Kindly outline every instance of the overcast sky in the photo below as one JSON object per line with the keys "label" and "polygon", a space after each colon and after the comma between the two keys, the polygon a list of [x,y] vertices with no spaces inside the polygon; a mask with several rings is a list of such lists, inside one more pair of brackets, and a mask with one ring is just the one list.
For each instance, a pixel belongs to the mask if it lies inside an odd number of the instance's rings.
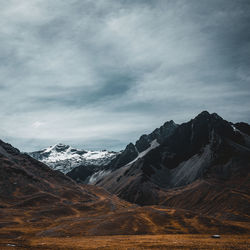
{"label": "overcast sky", "polygon": [[7,141],[23,151],[33,151],[60,142],[87,149],[102,149],[121,150],[127,143],[135,141],[142,133],[147,133],[171,119],[179,123],[189,120],[203,110],[216,112],[224,118],[233,122],[240,121],[250,122],[250,0],[164,0],[160,1],[130,0],[0,0],[0,139]]}

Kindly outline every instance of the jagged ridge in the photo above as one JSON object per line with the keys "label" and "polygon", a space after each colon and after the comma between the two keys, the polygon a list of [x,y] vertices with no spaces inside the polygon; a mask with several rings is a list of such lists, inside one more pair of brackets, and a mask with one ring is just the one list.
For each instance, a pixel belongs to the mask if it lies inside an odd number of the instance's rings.
{"label": "jagged ridge", "polygon": [[[209,114],[206,110],[193,119],[176,127],[171,135],[165,138],[160,145],[150,151],[142,157],[130,163],[120,167],[111,173],[99,180],[96,184],[105,188],[109,191],[128,201],[142,205],[157,204],[163,204],[168,205],[179,204],[179,207],[184,208],[199,209],[207,204],[209,206],[204,211],[210,212],[217,210],[219,199],[214,199],[206,198],[207,193],[214,192],[213,189],[219,188],[219,195],[223,201],[221,201],[220,207],[225,208],[229,207],[229,199],[224,198],[231,194],[230,188],[234,188],[234,193],[238,194],[233,203],[242,202],[242,211],[241,218],[250,214],[245,209],[249,204],[249,199],[245,199],[244,195],[248,190],[250,162],[250,137],[246,134],[249,130],[250,126],[246,124],[233,124],[225,120],[216,114]],[[182,193],[182,189],[184,194],[187,187],[196,182],[195,190],[198,192],[199,188],[205,192],[199,195],[194,191],[189,194],[187,201]],[[193,205],[189,207],[189,200],[194,200]],[[207,185],[202,184],[203,179],[207,183],[216,183]],[[177,196],[174,191],[177,187],[179,191]],[[183,201],[181,203],[178,197],[182,197]],[[230,216],[236,216],[233,211]],[[222,209],[220,213],[226,212]],[[238,208],[237,203],[234,208]],[[172,199],[168,199],[169,195]]]}

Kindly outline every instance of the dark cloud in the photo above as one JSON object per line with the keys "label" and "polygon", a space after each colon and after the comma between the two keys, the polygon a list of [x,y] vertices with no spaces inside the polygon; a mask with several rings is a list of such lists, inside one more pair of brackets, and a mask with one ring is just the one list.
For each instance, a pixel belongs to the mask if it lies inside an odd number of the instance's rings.
{"label": "dark cloud", "polygon": [[91,148],[101,148],[120,149],[130,141],[171,119],[181,122],[191,118],[204,109],[221,114],[225,118],[232,121],[250,121],[250,35],[249,31],[250,15],[250,2],[246,0],[169,0],[136,1],[126,0],[68,1],[50,0],[0,1],[0,73],[1,77],[0,90],[1,120],[0,137],[9,141],[23,150],[31,150],[53,144],[58,141]]}

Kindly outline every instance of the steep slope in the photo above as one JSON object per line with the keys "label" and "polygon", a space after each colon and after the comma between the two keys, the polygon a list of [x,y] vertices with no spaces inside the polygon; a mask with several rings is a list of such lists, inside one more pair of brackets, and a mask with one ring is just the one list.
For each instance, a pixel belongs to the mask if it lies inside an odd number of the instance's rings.
{"label": "steep slope", "polygon": [[153,234],[178,233],[233,233],[237,232],[245,233],[249,232],[249,228],[245,226],[208,217],[190,211],[178,209],[171,209],[164,207],[140,207],[121,200],[114,195],[110,194],[103,189],[95,186],[77,184],[69,178],[58,171],[54,171],[42,163],[34,159],[27,155],[21,153],[10,145],[0,141],[0,248],[4,249],[10,245],[14,245],[25,249],[29,247],[31,238],[52,237],[65,237],[90,235]]}
{"label": "steep slope", "polygon": [[145,156],[148,152],[157,147],[167,138],[173,133],[178,126],[172,120],[167,122],[159,128],[156,129],[151,133],[147,135],[143,135],[137,140],[135,144],[129,143],[124,150],[117,154],[108,164],[104,165],[100,169],[100,167],[94,165],[88,166],[83,165],[72,169],[72,170],[66,174],[73,179],[79,182],[93,184],[100,180],[105,176],[109,175],[111,172],[135,161]]}
{"label": "steep slope", "polygon": [[[235,206],[232,217],[236,214],[239,207],[239,203],[242,204],[242,211],[241,216],[250,216],[246,208],[250,206],[248,189],[250,162],[250,141],[249,136],[245,133],[249,125],[244,124],[244,132],[240,130],[241,126],[237,124],[234,125],[224,120],[216,114],[210,114],[207,112],[203,112],[194,119],[186,123],[179,125],[170,136],[165,139],[160,145],[135,161],[116,170],[96,182],[97,185],[103,187],[109,191],[128,201],[143,205],[158,204],[164,204],[170,206],[177,206],[180,208],[200,210],[206,204],[208,214],[213,214],[220,207],[223,208],[230,206],[230,199],[224,197],[230,197],[232,193],[236,194],[233,199]],[[207,194],[216,193],[218,186],[220,191],[218,194],[223,201],[220,206],[216,203],[222,202],[219,198],[215,199]],[[186,190],[192,190],[188,186],[197,181],[195,188],[187,195]],[[192,206],[189,200],[193,201]],[[200,194],[200,190],[204,190]],[[219,212],[223,213],[223,209]]]}
{"label": "steep slope", "polygon": [[[120,153],[105,151],[107,150],[97,151],[93,151],[79,150],[71,147],[71,146],[60,143],[45,149],[38,151],[28,153],[31,157],[44,163],[51,167],[52,169],[61,171],[66,174],[76,167],[81,166],[87,167],[92,175],[96,168],[109,164],[111,160],[112,160]],[[92,166],[96,167],[93,170]]]}
{"label": "steep slope", "polygon": [[22,154],[19,150],[0,140],[0,204],[2,208],[20,208],[41,206],[46,205],[53,206],[53,204],[65,207],[66,211],[67,204],[75,202],[97,201],[102,197],[105,192],[98,188],[94,189],[92,187],[88,186],[79,185],[70,178],[66,176],[59,171],[54,171],[44,164],[34,159],[26,154]]}
{"label": "steep slope", "polygon": [[[117,169],[131,162],[137,158],[141,153],[147,151],[147,152],[151,151],[147,149],[152,149],[157,146],[163,143],[166,138],[173,134],[178,125],[176,124],[175,124],[172,120],[167,122],[159,128],[156,129],[151,133],[147,135],[143,135],[136,141],[135,145],[132,143],[128,144],[124,151],[120,154],[113,160],[112,160],[108,166],[109,169]],[[155,145],[156,146],[152,147],[152,144],[153,140]]]}

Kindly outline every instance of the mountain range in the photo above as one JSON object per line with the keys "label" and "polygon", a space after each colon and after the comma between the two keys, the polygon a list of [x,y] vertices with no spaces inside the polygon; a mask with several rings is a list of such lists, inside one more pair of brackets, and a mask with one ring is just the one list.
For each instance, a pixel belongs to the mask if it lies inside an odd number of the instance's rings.
{"label": "mountain range", "polygon": [[80,150],[64,144],[59,143],[44,149],[37,151],[26,153],[35,159],[40,161],[46,164],[54,170],[58,170],[79,182],[92,184],[101,178],[107,175],[110,171],[123,166],[142,157],[154,148],[160,145],[165,138],[171,134],[178,125],[171,120],[159,128],[156,129],[148,135],[143,135],[136,141],[135,145],[132,143],[128,144],[125,149],[119,152],[110,151],[104,150],[100,151]]}
{"label": "mountain range", "polygon": [[[249,210],[244,205],[239,209],[236,203],[245,199],[249,189],[250,149],[250,126],[246,123],[232,123],[225,120],[217,114],[203,111],[193,119],[183,124],[177,124],[172,120],[165,123],[148,135],[143,135],[134,143],[129,143],[124,150],[118,153],[101,151],[105,154],[96,154],[100,157],[96,162],[92,161],[89,165],[85,157],[77,167],[73,167],[66,175],[80,183],[92,184],[101,187],[127,201],[140,205],[156,205],[177,206],[182,209],[203,209],[204,213],[211,215],[214,211],[214,207],[218,204],[222,205],[221,213],[228,216],[242,218],[250,215]],[[74,166],[76,157],[72,157],[72,151],[71,147],[59,144],[39,153],[39,160],[43,154],[42,161],[46,163],[51,159],[45,152],[54,152],[50,155],[62,154],[68,165]],[[222,202],[228,203],[226,196],[231,198],[235,207],[230,206],[230,211],[226,210],[227,205]],[[191,202],[186,203],[184,197],[189,196]],[[89,155],[84,151],[76,151],[83,155]],[[30,153],[32,157],[37,153]],[[102,155],[108,156],[102,159]],[[197,188],[200,192],[194,192]],[[73,156],[76,150],[73,149]]]}
{"label": "mountain range", "polygon": [[[21,247],[30,247],[30,239],[35,237],[63,237],[97,235],[193,233],[214,234],[249,233],[250,209],[250,177],[249,173],[250,165],[250,126],[246,123],[232,123],[225,120],[217,114],[204,111],[186,123],[177,124],[172,121],[167,122],[162,126],[151,133],[140,137],[135,143],[129,143],[125,149],[119,153],[104,151],[99,151],[94,158],[95,153],[83,150],[78,150],[66,145],[59,144],[40,151],[27,154],[20,151],[7,143],[0,140],[0,247],[5,246],[6,239],[10,239]],[[46,161],[59,164],[47,166]],[[63,162],[61,167],[58,162]]]}
{"label": "mountain range", "polygon": [[58,170],[65,174],[69,172],[73,169],[79,166],[83,165],[87,167],[93,166],[98,167],[106,165],[120,153],[110,152],[106,150],[99,151],[81,150],[72,147],[61,143],[58,143],[53,146],[37,151],[27,153],[30,155],[30,156],[46,164],[54,170]]}
{"label": "mountain range", "polygon": [[116,169],[118,169],[126,165],[136,161],[141,158],[145,156],[148,152],[157,147],[170,135],[172,134],[175,128],[179,126],[172,121],[167,122],[159,128],[155,129],[153,132],[147,135],[145,134],[138,139],[135,144],[131,143],[128,144],[125,149],[115,155],[117,156],[110,160],[110,162],[100,168],[99,166],[91,166],[91,169],[89,166],[83,165],[77,167],[72,169],[72,170],[66,174],[78,182],[93,184],[97,182],[103,178],[103,177],[108,175]]}

